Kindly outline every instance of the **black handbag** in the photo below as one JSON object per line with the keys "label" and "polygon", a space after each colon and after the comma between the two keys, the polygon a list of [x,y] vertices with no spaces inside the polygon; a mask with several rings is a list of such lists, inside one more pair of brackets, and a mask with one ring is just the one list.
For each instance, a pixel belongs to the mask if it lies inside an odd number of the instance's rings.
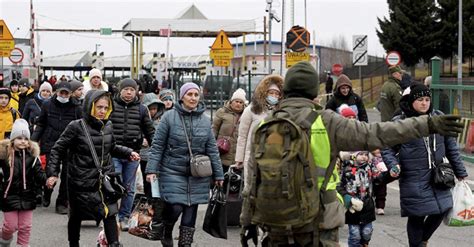
{"label": "black handbag", "polygon": [[100,191],[102,192],[106,200],[110,202],[115,202],[122,198],[122,197],[126,195],[126,190],[124,186],[118,173],[112,173],[104,174],[102,170],[103,158],[103,151],[102,154],[102,159],[100,163],[94,146],[89,132],[86,126],[84,119],[81,119],[80,122],[86,136],[88,143],[88,145],[91,151],[95,166],[96,166],[99,172]]}
{"label": "black handbag", "polygon": [[455,175],[451,165],[444,156],[442,163],[437,164],[433,165],[432,170],[432,182],[434,186],[435,187],[439,189],[449,189],[454,187],[455,185]]}
{"label": "black handbag", "polygon": [[215,186],[212,191],[212,193],[204,219],[203,228],[204,231],[217,238],[227,239],[227,222],[226,201],[226,197],[222,186]]}

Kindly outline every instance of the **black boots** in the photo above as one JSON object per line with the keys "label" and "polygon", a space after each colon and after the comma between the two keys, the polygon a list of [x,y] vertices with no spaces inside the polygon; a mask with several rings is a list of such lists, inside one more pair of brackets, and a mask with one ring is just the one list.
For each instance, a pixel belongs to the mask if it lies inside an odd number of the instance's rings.
{"label": "black boots", "polygon": [[183,226],[181,226],[179,227],[180,231],[178,245],[178,247],[191,247],[191,245],[193,241],[193,237],[195,229],[195,228]]}
{"label": "black boots", "polygon": [[123,245],[117,241],[115,242],[114,242],[110,244],[109,243],[109,247],[123,247]]}
{"label": "black boots", "polygon": [[163,247],[173,247],[173,240],[172,233],[174,224],[169,224],[165,223],[164,226],[164,235],[161,241]]}

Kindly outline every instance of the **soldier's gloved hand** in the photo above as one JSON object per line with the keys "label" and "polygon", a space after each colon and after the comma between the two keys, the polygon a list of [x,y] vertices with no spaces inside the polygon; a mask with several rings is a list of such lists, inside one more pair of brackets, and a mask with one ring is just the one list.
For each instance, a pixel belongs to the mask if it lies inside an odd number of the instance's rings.
{"label": "soldier's gloved hand", "polygon": [[258,240],[258,229],[256,225],[250,224],[252,225],[244,226],[242,227],[241,232],[241,245],[244,247],[248,247],[248,240],[251,238],[255,246],[257,246]]}
{"label": "soldier's gloved hand", "polygon": [[438,115],[429,117],[428,122],[429,132],[432,133],[439,133],[440,135],[447,136],[457,137],[459,133],[462,133],[463,129],[463,124],[458,121],[462,118],[459,116],[455,115],[451,115],[447,114],[449,115]]}
{"label": "soldier's gloved hand", "polygon": [[351,201],[351,208],[348,210],[352,213],[361,211],[363,207],[363,201],[360,201],[362,200],[356,198],[352,198]]}

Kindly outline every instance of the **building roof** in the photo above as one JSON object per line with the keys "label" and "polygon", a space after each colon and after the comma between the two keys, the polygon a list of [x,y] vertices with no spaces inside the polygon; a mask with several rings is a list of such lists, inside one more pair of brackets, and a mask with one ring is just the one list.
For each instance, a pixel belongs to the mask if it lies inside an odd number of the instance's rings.
{"label": "building roof", "polygon": [[173,19],[155,18],[132,18],[123,26],[122,31],[130,31],[124,35],[131,35],[131,34],[156,37],[160,37],[160,29],[166,29],[170,28],[172,30],[171,37],[216,37],[220,30],[224,30],[229,37],[238,37],[244,34],[259,34],[264,32],[256,30],[256,22],[254,19],[248,20],[239,20],[207,19],[203,13],[193,4],[182,12],[178,17]]}
{"label": "building roof", "polygon": [[41,64],[42,67],[80,67],[89,66],[92,62],[92,57],[90,52],[88,51],[81,51],[79,52],[78,52],[66,54],[56,56],[46,57],[43,58],[43,62]]}

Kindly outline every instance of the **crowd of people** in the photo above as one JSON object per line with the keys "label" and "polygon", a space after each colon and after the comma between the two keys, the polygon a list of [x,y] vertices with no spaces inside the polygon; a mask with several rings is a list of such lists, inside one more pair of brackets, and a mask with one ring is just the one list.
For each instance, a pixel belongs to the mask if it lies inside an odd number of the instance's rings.
{"label": "crowd of people", "polygon": [[[455,117],[447,116],[433,107],[430,90],[426,85],[411,82],[401,94],[402,70],[398,67],[389,67],[389,79],[382,88],[380,109],[383,123],[370,123],[361,97],[354,92],[350,78],[343,74],[337,77],[334,90],[331,85],[326,85],[328,100],[325,111],[318,103],[319,81],[317,73],[309,63],[301,62],[290,68],[285,76],[269,75],[262,79],[249,100],[244,90],[238,88],[212,119],[207,115],[200,88],[196,83],[185,83],[177,92],[164,88],[141,92],[140,82],[128,78],[120,80],[116,93],[112,94],[100,71],[93,68],[84,81],[62,79],[53,82],[43,81],[36,92],[27,78],[10,82],[9,88],[0,88],[0,152],[2,209],[4,213],[4,221],[0,239],[0,246],[9,246],[13,239],[13,232],[18,231],[17,245],[28,247],[34,209],[39,205],[46,207],[50,205],[52,190],[59,182],[59,192],[55,204],[57,214],[69,214],[67,227],[69,246],[79,246],[81,220],[102,221],[107,242],[112,246],[120,246],[118,230],[127,231],[136,192],[137,171],[141,171],[145,196],[152,197],[151,182],[158,180],[162,200],[164,201],[162,246],[173,246],[173,231],[176,223],[180,218],[178,246],[192,246],[195,231],[198,205],[208,203],[211,186],[222,186],[231,166],[243,176],[241,225],[242,229],[242,243],[255,237],[259,228],[265,231],[264,246],[337,246],[339,239],[338,229],[345,223],[349,225],[349,246],[367,246],[370,242],[376,215],[383,215],[387,193],[386,184],[399,178],[401,216],[408,217],[407,226],[409,246],[426,246],[428,241],[453,203],[450,191],[432,187],[429,181],[433,166],[447,157],[459,181],[467,177],[454,137],[460,129]],[[288,117],[300,117],[319,112],[311,127],[310,145],[316,167],[326,172],[316,178],[325,210],[304,232],[295,232],[290,236],[264,225],[256,225],[253,217],[256,209],[252,207],[255,172],[253,137],[256,130],[272,113],[281,111],[293,113]],[[101,191],[104,176],[119,176],[126,191],[125,195],[118,199],[105,196]],[[208,156],[212,175],[204,177],[192,176],[190,162],[197,155]]]}

